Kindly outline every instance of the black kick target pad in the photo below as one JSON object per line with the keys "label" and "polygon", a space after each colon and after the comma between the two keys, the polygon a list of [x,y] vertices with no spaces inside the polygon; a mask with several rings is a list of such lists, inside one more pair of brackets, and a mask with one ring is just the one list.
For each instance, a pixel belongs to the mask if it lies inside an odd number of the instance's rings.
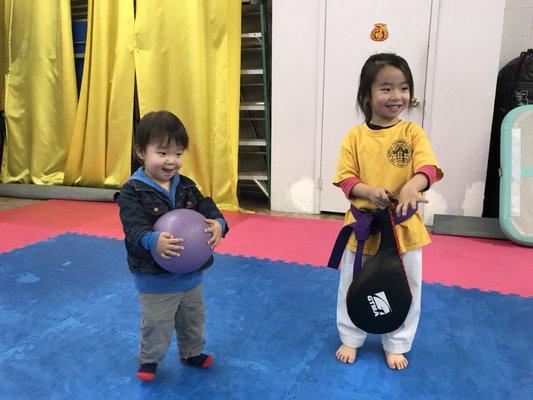
{"label": "black kick target pad", "polygon": [[366,261],[363,267],[354,278],[347,293],[347,309],[349,317],[357,327],[369,333],[380,334],[392,332],[401,326],[405,320],[411,304],[412,297],[396,239],[391,210],[386,209],[375,212],[374,217],[381,233],[381,240],[377,253]]}

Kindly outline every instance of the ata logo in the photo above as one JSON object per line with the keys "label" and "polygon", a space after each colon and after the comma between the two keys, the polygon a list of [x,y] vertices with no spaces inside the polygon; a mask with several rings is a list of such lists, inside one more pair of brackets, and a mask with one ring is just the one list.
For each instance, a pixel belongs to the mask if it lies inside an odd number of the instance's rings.
{"label": "ata logo", "polygon": [[527,90],[518,91],[514,91],[515,96],[517,103],[518,106],[526,105],[529,104],[528,95],[528,90],[526,89]]}
{"label": "ata logo", "polygon": [[391,312],[391,308],[388,299],[383,291],[372,295],[367,295],[367,299],[371,307],[375,317],[387,314]]}
{"label": "ata logo", "polygon": [[387,24],[383,23],[376,23],[378,24],[374,24],[374,27],[370,34],[370,38],[375,41],[383,41],[387,39],[389,35],[389,33],[387,29]]}

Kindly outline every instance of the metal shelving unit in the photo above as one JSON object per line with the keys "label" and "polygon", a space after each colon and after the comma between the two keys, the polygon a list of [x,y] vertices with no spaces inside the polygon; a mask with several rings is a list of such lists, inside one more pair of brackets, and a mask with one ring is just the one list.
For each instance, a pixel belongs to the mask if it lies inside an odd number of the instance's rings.
{"label": "metal shelving unit", "polygon": [[270,75],[269,16],[267,0],[242,0],[241,64],[240,125],[239,134],[239,195],[252,194],[258,191],[269,200],[270,198],[270,86]]}

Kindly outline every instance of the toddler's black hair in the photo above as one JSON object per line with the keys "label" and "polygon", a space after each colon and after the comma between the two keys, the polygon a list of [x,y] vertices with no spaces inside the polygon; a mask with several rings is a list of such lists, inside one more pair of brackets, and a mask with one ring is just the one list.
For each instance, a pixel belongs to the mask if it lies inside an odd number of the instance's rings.
{"label": "toddler's black hair", "polygon": [[175,142],[178,146],[182,146],[185,151],[189,143],[189,137],[185,127],[181,121],[176,115],[169,111],[163,110],[153,112],[149,112],[142,117],[137,126],[135,137],[135,145],[138,150],[146,150],[147,145],[151,142],[155,142],[166,147],[170,142]]}

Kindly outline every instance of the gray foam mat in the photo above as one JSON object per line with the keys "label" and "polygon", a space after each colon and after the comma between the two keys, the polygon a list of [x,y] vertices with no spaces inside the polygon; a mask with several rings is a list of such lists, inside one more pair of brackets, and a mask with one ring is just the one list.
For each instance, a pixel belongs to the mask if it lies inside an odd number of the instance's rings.
{"label": "gray foam mat", "polygon": [[433,226],[431,230],[434,234],[475,237],[502,239],[507,239],[501,230],[498,218],[491,218],[463,216],[435,214]]}

